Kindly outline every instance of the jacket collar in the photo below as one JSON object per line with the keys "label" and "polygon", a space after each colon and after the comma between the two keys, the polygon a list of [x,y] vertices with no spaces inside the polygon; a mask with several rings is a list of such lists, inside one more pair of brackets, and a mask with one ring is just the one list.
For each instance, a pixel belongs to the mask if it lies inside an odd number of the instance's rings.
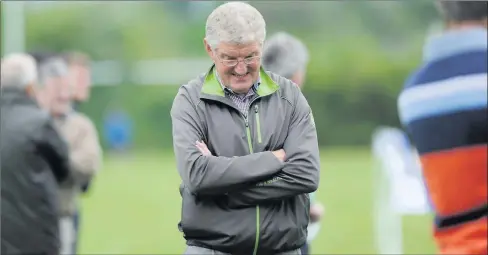
{"label": "jacket collar", "polygon": [[430,38],[424,46],[423,58],[424,62],[434,61],[451,56],[469,51],[483,50],[487,50],[487,30],[483,28],[474,28],[470,29],[448,31],[440,35]]}
{"label": "jacket collar", "polygon": [[[204,78],[204,80],[200,94],[200,98],[205,98],[217,100],[220,98],[225,97],[224,89],[217,78],[216,72],[214,70],[215,65],[212,65],[210,69]],[[269,95],[279,90],[279,85],[271,79],[271,77],[266,73],[262,67],[260,69],[260,77],[259,86],[255,86],[256,91],[257,95],[261,97]]]}
{"label": "jacket collar", "polygon": [[[219,72],[215,72],[216,79],[217,79],[221,86],[224,91],[225,92],[233,94],[237,94],[229,88],[225,86],[222,82],[218,73]],[[257,82],[250,88],[253,90],[251,91],[255,93],[261,82],[261,79],[259,75]]]}
{"label": "jacket collar", "polygon": [[39,108],[39,107],[36,101],[32,98],[28,96],[24,90],[18,88],[10,87],[5,87],[1,88],[1,98],[0,103],[3,105],[26,105],[33,106],[37,108]]}

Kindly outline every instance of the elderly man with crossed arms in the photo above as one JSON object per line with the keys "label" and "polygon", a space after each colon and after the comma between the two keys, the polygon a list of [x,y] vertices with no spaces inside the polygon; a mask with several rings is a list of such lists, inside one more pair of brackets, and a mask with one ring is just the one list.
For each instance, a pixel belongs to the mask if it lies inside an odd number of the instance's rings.
{"label": "elderly man with crossed arms", "polygon": [[317,189],[319,181],[319,152],[316,131],[310,107],[296,84],[281,76],[266,71],[259,65],[266,33],[266,26],[262,15],[251,5],[240,2],[229,2],[216,8],[208,17],[204,41],[205,49],[214,63],[207,72],[182,86],[175,98],[171,109],[174,148],[178,170],[182,180],[180,191],[182,198],[182,216],[179,227],[187,241],[186,254],[301,254],[300,248],[306,243],[310,203],[309,194]]}

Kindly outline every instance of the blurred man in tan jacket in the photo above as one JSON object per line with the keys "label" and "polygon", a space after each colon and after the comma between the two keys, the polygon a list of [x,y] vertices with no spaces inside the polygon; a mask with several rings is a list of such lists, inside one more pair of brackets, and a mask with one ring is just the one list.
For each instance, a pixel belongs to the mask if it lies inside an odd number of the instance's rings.
{"label": "blurred man in tan jacket", "polygon": [[[70,177],[59,186],[60,195],[60,210],[61,254],[75,254],[74,247],[77,238],[74,221],[73,220],[78,208],[78,200],[83,185],[91,179],[101,166],[101,158],[102,154],[97,132],[91,120],[84,115],[80,113],[73,111],[71,106],[72,94],[72,85],[68,73],[68,67],[66,62],[61,58],[57,56],[50,56],[46,57],[37,57],[40,79],[45,84],[44,88],[41,92],[41,97],[49,98],[52,100],[44,100],[44,108],[48,110],[55,120],[55,124],[59,131],[66,141],[69,147],[70,169]],[[57,65],[59,69],[59,76],[50,76],[43,72],[43,65]]]}
{"label": "blurred man in tan jacket", "polygon": [[[71,99],[72,97],[72,106],[74,111],[78,111],[81,104],[85,102],[90,98],[91,84],[91,78],[90,57],[82,52],[74,51],[63,52],[62,56],[68,66],[68,74],[72,88]],[[80,229],[81,214],[80,210],[82,208],[78,207],[74,215],[74,222],[76,234],[78,237]],[[88,192],[90,186],[91,180],[86,181],[88,182],[82,184],[82,192],[84,193]],[[78,242],[74,243],[73,251],[77,252]]]}

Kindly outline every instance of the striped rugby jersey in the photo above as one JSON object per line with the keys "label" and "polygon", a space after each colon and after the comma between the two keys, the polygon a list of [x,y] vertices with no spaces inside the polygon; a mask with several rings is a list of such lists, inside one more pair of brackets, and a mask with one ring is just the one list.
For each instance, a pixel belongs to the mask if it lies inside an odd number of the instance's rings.
{"label": "striped rugby jersey", "polygon": [[[453,241],[452,237],[457,230],[459,239],[471,239],[477,235],[467,233],[471,231],[478,232],[479,236],[486,244],[487,190],[487,153],[488,131],[487,90],[487,30],[480,28],[467,29],[447,32],[428,41],[424,48],[423,64],[409,77],[398,99],[398,108],[401,121],[418,150],[422,165],[424,178],[436,215],[436,238],[442,251],[459,252],[471,249],[462,246],[463,240]],[[466,226],[483,221],[484,226],[479,225],[466,231]],[[447,232],[451,233],[449,238],[441,236]],[[450,246],[455,243],[460,244],[455,249]],[[486,251],[486,245],[480,249]]]}

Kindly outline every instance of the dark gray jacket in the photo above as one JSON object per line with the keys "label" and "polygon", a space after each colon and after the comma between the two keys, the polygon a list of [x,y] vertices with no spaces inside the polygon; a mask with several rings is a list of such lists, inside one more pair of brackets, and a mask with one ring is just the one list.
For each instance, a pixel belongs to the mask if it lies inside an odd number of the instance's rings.
{"label": "dark gray jacket", "polygon": [[[209,72],[181,87],[173,103],[171,112],[175,155],[177,160],[177,167],[183,182],[180,191],[183,201],[180,228],[184,233],[188,245],[200,246],[234,254],[271,254],[300,248],[306,240],[309,217],[309,193],[317,189],[319,181],[319,152],[316,131],[310,107],[298,87],[287,79],[261,70],[261,83],[258,88],[256,97],[252,100],[247,117],[242,115],[230,98],[225,97],[224,92],[214,75],[213,67]],[[195,146],[196,140],[204,140],[213,156],[203,156]],[[286,153],[286,162],[279,161],[271,152],[283,148]]]}
{"label": "dark gray jacket", "polygon": [[1,111],[0,133],[1,145],[1,250],[1,254],[59,254],[58,195],[58,184],[68,176],[68,153],[67,146],[58,134],[50,120],[49,115],[38,108],[37,104],[22,91],[11,88],[2,88],[2,93],[0,101]]}

